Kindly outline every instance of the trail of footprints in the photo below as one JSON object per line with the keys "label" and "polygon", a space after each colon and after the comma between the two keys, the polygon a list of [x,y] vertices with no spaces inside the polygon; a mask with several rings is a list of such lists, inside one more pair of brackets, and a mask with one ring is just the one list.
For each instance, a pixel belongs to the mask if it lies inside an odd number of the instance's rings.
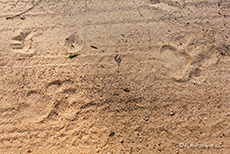
{"label": "trail of footprints", "polygon": [[[48,120],[56,120],[59,118],[63,118],[69,120],[74,120],[81,112],[83,110],[82,107],[86,102],[87,104],[86,92],[84,88],[80,88],[82,87],[76,83],[69,79],[60,79],[52,81],[49,82],[40,89],[35,89],[27,92],[27,102],[30,102],[18,115],[19,117],[25,115],[29,116],[25,119],[28,120],[32,120],[36,122],[44,122]],[[33,111],[33,113],[29,113],[28,111]],[[40,102],[41,103],[36,103],[36,101]]]}
{"label": "trail of footprints", "polygon": [[[29,91],[27,95],[29,104],[24,104],[21,113],[18,113],[17,117],[28,115],[22,119],[32,121],[39,122],[52,119],[53,120],[57,119],[62,116],[68,120],[75,120],[78,116],[79,113],[83,113],[81,107],[89,102],[84,94],[88,92],[84,89],[79,90],[77,86],[72,84],[70,80],[55,80],[49,82],[41,91],[36,89]],[[177,35],[171,42],[162,44],[159,50],[160,59],[165,66],[168,70],[168,74],[177,82],[185,82],[191,80],[195,82],[205,81],[205,76],[202,75],[202,72],[210,66],[214,64],[218,61],[220,54],[230,53],[229,50],[229,46],[224,45],[217,48],[211,49],[203,45],[193,45],[194,41],[193,36],[186,34],[182,35]],[[34,53],[36,50],[34,46],[34,43],[37,37],[44,38],[48,35],[39,34],[36,30],[27,29],[25,30],[21,30],[15,33],[16,35],[12,37],[10,46],[13,51],[25,54]],[[63,42],[63,46],[68,53],[79,52],[84,46],[84,41],[78,33],[74,32],[66,35],[66,37],[61,38]],[[33,102],[31,102],[37,98],[35,97],[39,97],[39,102],[49,102],[44,104]],[[150,1],[154,4],[160,2],[160,0]],[[70,95],[67,99],[65,99],[65,95]],[[162,5],[166,8],[169,8],[165,5]],[[56,98],[61,98],[60,100],[56,100]],[[38,107],[37,104],[43,105]],[[131,68],[129,72],[133,71]]]}
{"label": "trail of footprints", "polygon": [[[53,42],[45,42],[47,35],[47,31],[46,33],[42,32],[37,32],[37,30],[34,30],[26,29],[24,30],[17,30],[19,31],[15,32],[15,36],[12,37],[11,40],[10,46],[13,51],[25,54],[28,54],[33,53],[37,50],[38,46],[42,46],[42,44],[46,44],[46,46],[50,47],[54,46],[54,45],[55,40],[56,42],[60,41],[56,38],[53,38]],[[55,46],[59,46],[56,48],[64,48],[68,53],[72,53],[80,51],[83,47],[84,46],[84,42],[81,36],[76,32],[75,32],[71,34],[66,38],[64,38],[63,34],[59,34],[61,35],[57,37],[63,38],[62,39],[63,44],[62,42],[60,45],[56,45]],[[36,44],[34,43],[40,42],[38,41],[42,40],[42,43]],[[50,35],[52,35],[52,32],[50,32]],[[49,32],[48,30],[48,34],[49,36]]]}
{"label": "trail of footprints", "polygon": [[[184,82],[191,79],[199,80],[199,76],[203,80],[205,76],[201,76],[203,70],[216,63],[220,57],[220,53],[224,52],[228,52],[229,49],[228,46],[210,49],[210,48],[203,45],[196,45],[197,40],[195,40],[195,36],[188,34],[183,34],[176,35],[171,42],[163,44],[160,48],[160,58],[163,63],[168,70],[168,74],[176,81],[180,82]],[[20,31],[17,35],[12,38],[12,42],[10,46],[14,51],[22,53],[32,53],[36,50],[33,49],[33,41],[34,37],[42,37],[43,34],[37,35],[35,30],[27,30]],[[67,53],[72,53],[80,51],[84,46],[85,43],[81,36],[76,32],[70,34],[67,38],[63,39],[63,44],[62,44],[65,49]],[[225,51],[219,51],[223,49]]]}

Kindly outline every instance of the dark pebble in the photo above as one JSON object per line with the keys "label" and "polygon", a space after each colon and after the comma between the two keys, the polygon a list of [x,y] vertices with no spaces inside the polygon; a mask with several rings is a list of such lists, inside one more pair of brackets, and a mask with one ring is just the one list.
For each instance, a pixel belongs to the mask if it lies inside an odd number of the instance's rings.
{"label": "dark pebble", "polygon": [[111,137],[113,137],[115,134],[115,132],[113,132],[108,135]]}

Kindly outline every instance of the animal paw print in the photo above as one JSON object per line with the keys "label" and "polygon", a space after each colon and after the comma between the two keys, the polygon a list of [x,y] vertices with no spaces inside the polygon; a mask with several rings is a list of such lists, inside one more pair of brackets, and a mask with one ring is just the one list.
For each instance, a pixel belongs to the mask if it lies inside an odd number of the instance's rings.
{"label": "animal paw print", "polygon": [[168,70],[170,76],[177,81],[187,81],[191,79],[192,82],[196,80],[196,83],[201,81],[205,81],[205,76],[203,72],[209,67],[213,65],[214,64],[216,64],[222,53],[226,53],[227,49],[226,47],[215,47],[215,46],[211,44],[207,45],[204,45],[204,43],[199,43],[201,38],[198,37],[192,34],[184,33],[182,32],[178,34],[173,34],[172,40],[166,44],[163,44],[160,49],[160,58]]}
{"label": "animal paw print", "polygon": [[65,40],[65,47],[66,47],[68,52],[70,53],[74,53],[75,51],[75,53],[79,51],[83,48],[84,42],[80,35],[76,32],[72,34],[67,38]]}
{"label": "animal paw print", "polygon": [[28,53],[32,46],[32,38],[34,34],[35,33],[30,30],[26,30],[24,31],[20,31],[19,34],[17,34],[14,38],[13,36],[12,41],[10,45],[13,50],[19,52],[24,53]]}
{"label": "animal paw print", "polygon": [[191,64],[191,60],[189,55],[186,53],[182,51],[178,50],[179,49],[171,45],[163,45],[160,50],[160,57],[164,64],[168,70],[170,76],[177,81],[187,81],[189,76],[188,74],[188,70]]}

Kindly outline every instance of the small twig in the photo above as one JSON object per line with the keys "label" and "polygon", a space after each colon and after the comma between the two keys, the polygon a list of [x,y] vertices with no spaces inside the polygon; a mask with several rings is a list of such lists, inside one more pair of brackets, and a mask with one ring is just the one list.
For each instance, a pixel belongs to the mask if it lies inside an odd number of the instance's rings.
{"label": "small twig", "polygon": [[89,47],[96,49],[98,49],[98,47],[92,45]]}
{"label": "small twig", "polygon": [[140,16],[144,18],[143,14],[142,14],[138,8],[136,8],[140,15]]}
{"label": "small twig", "polygon": [[135,0],[133,0],[133,4],[136,9],[140,15],[140,16],[144,18],[143,14],[141,12],[138,8],[136,4],[135,5]]}
{"label": "small twig", "polygon": [[70,55],[67,57],[63,57],[66,58],[70,58],[71,59],[81,54],[79,53],[71,55]]}
{"label": "small twig", "polygon": [[43,0],[40,0],[34,4],[35,1],[33,0],[32,4],[33,2],[33,6],[26,10],[16,15],[8,17],[6,17],[7,21],[8,19],[12,19],[16,17],[21,16],[21,15],[26,13],[33,9],[37,4],[38,6],[38,2],[39,3]]}
{"label": "small twig", "polygon": [[148,28],[148,32],[149,42],[149,47],[151,44],[151,37],[150,30]]}

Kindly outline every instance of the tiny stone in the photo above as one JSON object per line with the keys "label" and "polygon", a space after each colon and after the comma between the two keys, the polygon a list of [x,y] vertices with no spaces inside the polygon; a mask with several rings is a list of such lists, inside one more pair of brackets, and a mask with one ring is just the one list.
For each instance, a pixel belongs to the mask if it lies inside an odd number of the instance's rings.
{"label": "tiny stone", "polygon": [[172,112],[171,111],[170,116],[173,116],[174,114],[174,112]]}
{"label": "tiny stone", "polygon": [[21,130],[16,131],[19,133],[21,133]]}
{"label": "tiny stone", "polygon": [[144,120],[146,121],[150,120],[148,118],[144,117]]}
{"label": "tiny stone", "polygon": [[111,137],[113,137],[115,134],[115,132],[113,132],[108,135]]}
{"label": "tiny stone", "polygon": [[121,140],[121,144],[122,143],[125,141]]}

